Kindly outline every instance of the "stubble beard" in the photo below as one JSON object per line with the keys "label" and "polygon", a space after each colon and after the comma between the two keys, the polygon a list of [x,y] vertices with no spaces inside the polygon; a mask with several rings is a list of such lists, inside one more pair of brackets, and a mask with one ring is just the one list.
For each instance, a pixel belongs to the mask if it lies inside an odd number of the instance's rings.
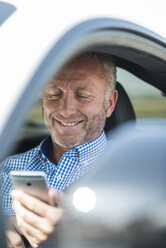
{"label": "stubble beard", "polygon": [[91,117],[88,126],[88,116],[87,118],[84,114],[84,121],[85,123],[83,127],[84,132],[82,132],[80,137],[79,138],[75,140],[71,140],[70,134],[68,141],[67,138],[63,141],[59,140],[55,132],[56,127],[55,129],[54,125],[55,121],[54,117],[51,117],[49,121],[44,118],[45,119],[45,123],[48,128],[50,132],[53,143],[58,145],[59,146],[68,150],[78,146],[82,145],[91,141],[99,137],[101,134],[105,125],[107,109],[107,101],[105,100],[103,104],[103,106],[99,113],[96,114]]}

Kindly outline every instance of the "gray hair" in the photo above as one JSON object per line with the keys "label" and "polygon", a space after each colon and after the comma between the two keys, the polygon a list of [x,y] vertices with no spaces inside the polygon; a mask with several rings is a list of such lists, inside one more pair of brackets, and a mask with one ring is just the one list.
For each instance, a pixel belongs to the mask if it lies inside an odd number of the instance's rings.
{"label": "gray hair", "polygon": [[75,57],[74,60],[77,59],[75,60],[79,59],[78,60],[82,58],[91,58],[97,60],[100,64],[106,77],[110,93],[115,89],[116,83],[116,68],[115,64],[111,55],[103,53],[95,52],[85,52],[87,53],[83,53]]}
{"label": "gray hair", "polygon": [[111,55],[100,53],[96,53],[96,56],[101,65],[106,76],[108,82],[108,86],[109,86],[111,91],[115,89],[116,85],[116,67],[114,61],[113,63],[113,59]]}

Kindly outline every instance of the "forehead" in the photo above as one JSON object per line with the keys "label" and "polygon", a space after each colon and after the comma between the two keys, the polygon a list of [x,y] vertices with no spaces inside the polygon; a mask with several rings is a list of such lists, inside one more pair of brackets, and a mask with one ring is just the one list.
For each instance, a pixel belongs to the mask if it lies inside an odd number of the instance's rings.
{"label": "forehead", "polygon": [[93,57],[89,57],[87,56],[79,58],[75,58],[68,63],[58,74],[57,77],[60,77],[64,75],[69,72],[72,73],[72,72],[80,76],[91,75],[91,74],[95,75],[99,77],[103,77],[104,76],[104,72],[102,67],[97,58]]}
{"label": "forehead", "polygon": [[49,87],[53,87],[67,85],[67,83],[76,87],[78,86],[81,87],[86,87],[90,88],[96,85],[96,86],[101,84],[101,87],[103,84],[103,86],[107,84],[106,76],[103,70],[101,65],[98,61],[97,59],[91,58],[83,58],[81,59],[76,59],[67,64],[51,81],[49,85]]}

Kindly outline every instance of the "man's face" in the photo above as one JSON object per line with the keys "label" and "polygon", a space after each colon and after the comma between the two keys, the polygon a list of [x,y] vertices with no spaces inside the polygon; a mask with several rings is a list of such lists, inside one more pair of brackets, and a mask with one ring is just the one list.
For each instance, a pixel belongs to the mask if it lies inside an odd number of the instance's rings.
{"label": "man's face", "polygon": [[51,81],[45,90],[43,94],[42,104],[44,120],[46,125],[50,131],[53,142],[62,147],[69,149],[76,146],[81,145],[94,139],[100,136],[104,126],[106,117],[110,116],[113,110],[116,101],[115,93],[114,91],[108,101],[105,96],[108,89],[108,85],[100,64],[97,60],[87,59],[80,60],[82,61],[73,62],[62,70],[61,71],[56,78]]}

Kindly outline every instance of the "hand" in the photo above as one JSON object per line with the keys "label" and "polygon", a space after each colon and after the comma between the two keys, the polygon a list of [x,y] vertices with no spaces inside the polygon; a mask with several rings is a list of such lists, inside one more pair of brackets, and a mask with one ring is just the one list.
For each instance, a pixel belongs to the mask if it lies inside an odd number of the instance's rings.
{"label": "hand", "polygon": [[[46,241],[55,234],[57,225],[61,219],[63,214],[62,208],[49,205],[43,202],[38,199],[18,190],[15,190],[11,192],[11,196],[13,197],[13,208],[15,212],[17,224],[19,228],[31,245],[31,246],[35,248],[37,247],[42,243]],[[62,192],[59,192],[59,196],[54,195],[59,191],[55,191],[54,189],[50,189],[49,192],[49,196],[50,202],[59,204],[60,194]]]}
{"label": "hand", "polygon": [[21,237],[21,233],[20,233],[16,224],[16,220],[15,216],[8,216],[6,217],[7,223],[6,233],[7,241],[7,247],[10,248],[16,247],[21,248],[25,248],[25,246]]}

